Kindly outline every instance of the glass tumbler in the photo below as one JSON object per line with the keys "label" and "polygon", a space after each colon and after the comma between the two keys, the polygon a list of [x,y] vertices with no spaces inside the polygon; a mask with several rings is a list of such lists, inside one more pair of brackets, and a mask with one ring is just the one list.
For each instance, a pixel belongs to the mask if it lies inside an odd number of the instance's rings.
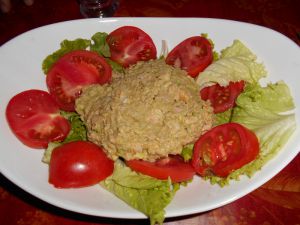
{"label": "glass tumbler", "polygon": [[113,16],[114,13],[118,7],[119,3],[119,1],[117,0],[79,0],[80,11],[83,16],[87,18],[97,18],[108,17]]}

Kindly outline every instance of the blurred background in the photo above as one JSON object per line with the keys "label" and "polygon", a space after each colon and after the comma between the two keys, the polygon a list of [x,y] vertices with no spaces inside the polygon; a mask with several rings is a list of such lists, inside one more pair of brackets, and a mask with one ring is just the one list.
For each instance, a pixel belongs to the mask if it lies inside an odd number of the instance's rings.
{"label": "blurred background", "polygon": [[[273,29],[285,34],[300,45],[300,12],[300,0],[205,0],[146,0],[142,1],[138,0],[120,0],[118,9],[113,16],[128,17],[196,17],[221,18],[248,22],[265,26]],[[11,11],[7,13],[0,13],[0,29],[1,33],[0,40],[0,44],[2,44],[16,35],[26,31],[40,26],[57,22],[76,19],[83,18],[79,10],[79,5],[77,0],[37,0],[30,6],[25,5],[22,0],[11,0]]]}

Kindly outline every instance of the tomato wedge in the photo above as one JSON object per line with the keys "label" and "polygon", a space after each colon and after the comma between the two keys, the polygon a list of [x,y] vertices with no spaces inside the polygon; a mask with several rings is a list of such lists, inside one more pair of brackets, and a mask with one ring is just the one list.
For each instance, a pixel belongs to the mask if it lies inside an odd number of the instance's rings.
{"label": "tomato wedge", "polygon": [[57,188],[76,188],[94,185],[105,179],[113,173],[114,166],[114,162],[105,155],[104,151],[100,147],[93,143],[85,141],[74,141],[55,148],[52,153],[50,162],[49,167],[49,183],[53,184]]}
{"label": "tomato wedge", "polygon": [[45,148],[50,141],[57,141],[64,140],[70,130],[70,125],[68,121],[59,114],[59,108],[49,93],[41,90],[28,90],[15,95],[9,102],[6,109],[6,118],[11,129],[18,139],[24,144],[33,148]]}
{"label": "tomato wedge", "polygon": [[244,90],[245,83],[244,81],[241,81],[237,82],[230,82],[228,86],[223,87],[218,84],[203,88],[200,92],[201,99],[210,101],[215,113],[218,113],[223,112],[235,106],[235,102],[240,93]]}
{"label": "tomato wedge", "polygon": [[178,155],[170,155],[170,156],[166,158],[160,159],[154,162],[150,162],[141,160],[132,160],[126,161],[127,166],[128,166],[133,170],[152,177],[163,180],[168,180],[169,176],[173,183],[174,182],[179,182],[186,181],[192,179],[195,174],[195,172],[193,168],[190,163],[186,162]]}
{"label": "tomato wedge", "polygon": [[165,60],[167,64],[175,66],[187,71],[187,72],[191,77],[195,77],[207,67],[212,62],[213,58],[213,54],[212,47],[209,41],[205,37],[199,36],[194,36],[189,38],[188,38],[183,41],[176,46],[167,56],[166,60]]}
{"label": "tomato wedge", "polygon": [[198,174],[204,176],[213,174],[221,177],[225,177],[235,170],[254,160],[257,156],[259,152],[259,143],[257,137],[253,132],[241,125],[236,123],[227,123],[215,127],[204,134],[198,139],[194,146],[194,150],[192,160],[192,164]]}
{"label": "tomato wedge", "polygon": [[149,35],[142,30],[136,27],[132,26],[123,26],[113,31],[108,35],[106,40],[110,48],[111,54],[111,59],[116,62],[120,64],[124,67],[128,67],[130,65],[135,64],[139,61],[147,61],[151,59],[156,59],[157,51],[152,39]]}
{"label": "tomato wedge", "polygon": [[66,54],[63,56],[52,66],[47,75],[46,81],[48,89],[50,93],[54,98],[57,103],[62,110],[69,111],[74,111],[75,99],[80,96],[83,87],[92,84],[103,84],[109,82],[111,79],[112,74],[112,70],[109,64],[105,60],[105,59],[98,54],[94,52],[83,50],[77,50]]}

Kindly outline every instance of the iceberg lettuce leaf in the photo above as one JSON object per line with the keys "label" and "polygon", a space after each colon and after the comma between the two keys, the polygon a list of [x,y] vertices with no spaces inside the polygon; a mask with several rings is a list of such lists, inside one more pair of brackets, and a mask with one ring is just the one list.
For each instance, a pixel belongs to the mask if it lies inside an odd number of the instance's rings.
{"label": "iceberg lettuce leaf", "polygon": [[162,224],[164,220],[165,216],[165,212],[164,208],[170,203],[179,187],[179,184],[172,184],[169,180],[167,181],[159,180],[145,175],[139,174],[133,171],[128,167],[121,161],[117,160],[115,163],[114,173],[109,177],[100,183],[103,187],[114,194],[129,205],[134,208],[140,211],[149,217],[151,225],[157,224]]}
{"label": "iceberg lettuce leaf", "polygon": [[210,65],[202,72],[198,76],[195,81],[200,85],[200,89],[217,83],[222,86],[227,86],[230,81],[236,82],[237,81],[243,80],[249,83],[257,83],[259,79],[266,76],[267,73],[263,64],[256,62],[256,57],[240,40],[235,40],[232,45],[221,51],[220,59],[214,62]]}
{"label": "iceberg lettuce leaf", "polygon": [[234,110],[232,121],[242,124],[255,132],[259,139],[260,143],[260,155],[264,156],[276,151],[283,146],[296,128],[296,121],[294,112],[292,111],[295,107],[289,88],[282,80],[278,82],[273,84],[269,84],[265,87],[261,87],[258,85],[252,85],[246,88],[246,90],[237,100],[237,106]]}

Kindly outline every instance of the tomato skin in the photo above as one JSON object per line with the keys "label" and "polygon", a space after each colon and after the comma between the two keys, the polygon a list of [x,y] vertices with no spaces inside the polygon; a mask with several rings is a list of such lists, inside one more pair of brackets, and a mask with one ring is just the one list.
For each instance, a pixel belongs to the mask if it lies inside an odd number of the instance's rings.
{"label": "tomato skin", "polygon": [[46,148],[49,142],[54,141],[60,141],[65,139],[70,130],[70,125],[68,121],[59,114],[59,108],[53,98],[46,91],[32,89],[30,90],[24,91],[14,96],[9,102],[6,109],[6,118],[11,129],[17,138],[24,144],[32,148]]}
{"label": "tomato skin", "polygon": [[213,174],[221,177],[225,177],[235,170],[240,168],[255,159],[259,152],[259,143],[257,137],[253,132],[241,125],[236,123],[227,123],[215,127],[204,134],[197,140],[194,146],[194,150],[192,160],[192,164],[198,174],[204,176]]}
{"label": "tomato skin", "polygon": [[174,182],[181,182],[186,181],[192,179],[195,174],[195,172],[193,168],[189,162],[184,162],[182,158],[183,157],[171,155],[169,157],[158,160],[154,162],[150,162],[141,160],[132,160],[126,161],[126,165],[130,167],[133,170],[152,177],[163,180],[167,180],[169,176],[173,183]]}
{"label": "tomato skin", "polygon": [[97,53],[85,50],[76,50],[66,54],[59,59],[50,69],[47,75],[46,81],[48,89],[50,93],[53,97],[61,109],[67,111],[75,111],[74,107],[75,105],[75,99],[80,96],[83,87],[92,84],[102,84],[110,82],[112,74],[112,70],[109,64],[105,60],[104,58],[97,54]]}
{"label": "tomato skin", "polygon": [[136,27],[132,26],[123,26],[113,31],[108,35],[106,40],[110,48],[111,55],[111,59],[124,67],[128,67],[130,65],[135,64],[139,61],[147,61],[151,59],[156,59],[157,53],[156,48],[150,36],[142,30]]}
{"label": "tomato skin", "polygon": [[214,110],[214,113],[218,113],[223,112],[235,106],[235,102],[240,93],[244,90],[245,83],[244,81],[241,81],[237,82],[230,82],[228,86],[223,87],[218,84],[203,88],[200,92],[201,99],[204,100],[209,100]]}
{"label": "tomato skin", "polygon": [[100,147],[93,143],[85,141],[74,141],[55,148],[52,153],[50,162],[49,167],[49,183],[53,184],[57,188],[76,188],[90,186],[98,183],[103,180],[109,176],[113,173],[114,166],[114,162],[105,155],[104,151]]}
{"label": "tomato skin", "polygon": [[175,66],[187,71],[188,74],[192,77],[196,77],[201,72],[209,65],[213,62],[213,54],[212,47],[209,41],[205,37],[199,36],[194,36],[189,38],[188,38],[183,41],[173,48],[167,56],[166,60],[165,60],[167,64]]}

